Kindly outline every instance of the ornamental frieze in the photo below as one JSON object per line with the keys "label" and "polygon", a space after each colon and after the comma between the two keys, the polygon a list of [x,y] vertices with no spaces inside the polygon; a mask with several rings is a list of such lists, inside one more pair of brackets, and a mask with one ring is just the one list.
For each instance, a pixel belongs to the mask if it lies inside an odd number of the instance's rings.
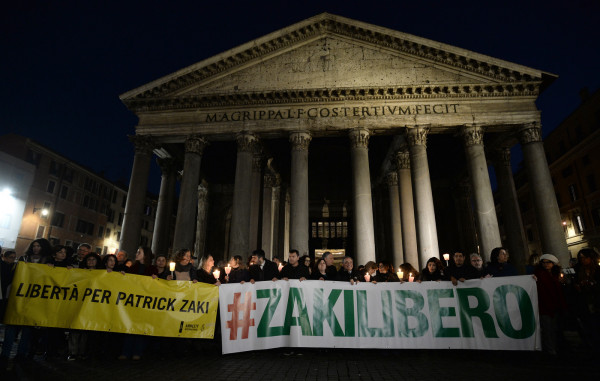
{"label": "ornamental frieze", "polygon": [[241,133],[236,136],[238,152],[245,152],[256,153],[259,148],[259,142],[258,138],[254,134],[248,133]]}
{"label": "ornamental frieze", "polygon": [[406,138],[409,146],[415,146],[419,145],[426,146],[427,142],[427,135],[430,129],[426,127],[415,127],[413,128],[406,128]]}
{"label": "ornamental frieze", "polygon": [[464,126],[461,132],[465,146],[467,147],[475,145],[483,145],[483,140],[484,132],[482,128],[478,126]]}
{"label": "ornamental frieze", "polygon": [[358,129],[354,129],[349,132],[349,136],[352,148],[368,148],[369,139],[370,135],[369,131],[365,129],[360,128]]}
{"label": "ornamental frieze", "polygon": [[290,134],[289,140],[292,145],[292,150],[304,150],[302,151],[308,150],[308,147],[312,138],[309,132],[295,132]]}

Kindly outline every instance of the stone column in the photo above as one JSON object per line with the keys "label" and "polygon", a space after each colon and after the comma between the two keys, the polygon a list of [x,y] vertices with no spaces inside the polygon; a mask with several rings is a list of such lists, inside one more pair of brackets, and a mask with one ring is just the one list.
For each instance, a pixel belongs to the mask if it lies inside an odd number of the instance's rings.
{"label": "stone column", "polygon": [[398,183],[398,177],[396,172],[389,172],[387,175],[387,181],[390,203],[390,212],[391,224],[390,229],[392,236],[393,263],[395,267],[399,266],[400,264],[404,263],[404,259],[402,239],[401,210],[400,205]]}
{"label": "stone column", "polygon": [[459,227],[460,242],[461,248],[464,252],[465,255],[473,253],[479,253],[479,249],[477,241],[477,235],[472,207],[471,196],[471,186],[468,179],[459,180],[454,193],[455,207],[457,211],[456,215],[457,219],[456,221]]}
{"label": "stone column", "polygon": [[350,131],[351,155],[353,174],[354,220],[355,262],[357,265],[376,260],[375,255],[374,229],[373,222],[373,211],[371,191],[371,184],[368,153],[368,146],[370,133],[367,129],[358,128]]}
{"label": "stone column", "polygon": [[180,188],[180,194],[175,227],[173,246],[173,252],[186,247],[191,250],[194,246],[194,239],[196,220],[198,190],[197,189],[199,184],[201,159],[203,151],[207,144],[206,140],[198,136],[190,136],[185,142],[185,153],[183,175]]}
{"label": "stone column", "polygon": [[275,245],[277,234],[276,228],[278,219],[278,206],[279,200],[278,196],[280,179],[275,174],[267,173],[264,177],[263,202],[262,225],[262,248],[265,252],[266,258],[271,259],[273,258],[273,253],[276,249],[276,245]]}
{"label": "stone column", "polygon": [[121,231],[120,249],[125,250],[130,258],[133,258],[139,245],[142,225],[143,221],[142,217],[146,196],[153,145],[151,138],[147,136],[140,135],[130,136],[130,140],[135,146],[135,155],[125,209],[123,223]]}
{"label": "stone column", "polygon": [[523,225],[517,194],[514,182],[510,160],[510,148],[505,147],[494,150],[494,164],[497,181],[505,232],[506,232],[506,242],[511,261],[518,269],[521,273],[525,274],[525,265],[527,260],[528,250],[528,246]]}
{"label": "stone column", "polygon": [[566,242],[560,214],[547,162],[541,137],[541,126],[535,122],[524,126],[519,131],[519,138],[522,148],[525,166],[528,176],[530,191],[533,196],[535,214],[542,244],[542,252],[554,254],[560,261],[562,266],[568,266],[570,255]]}
{"label": "stone column", "polygon": [[250,202],[249,249],[250,247],[250,252],[259,248],[259,228],[261,224],[260,216],[261,198],[261,190],[263,162],[263,157],[261,152],[258,148],[253,156],[252,163],[252,170]]}
{"label": "stone column", "polygon": [[426,148],[428,128],[424,127],[415,127],[413,128],[407,128],[407,139],[409,147],[414,200],[418,242],[420,263],[416,264],[410,263],[418,269],[422,268],[430,257],[439,257],[439,250],[432,192]]}
{"label": "stone column", "polygon": [[308,254],[309,249],[308,245],[309,239],[309,205],[308,182],[308,149],[311,139],[311,135],[307,132],[295,132],[290,134],[290,141],[292,146],[291,153],[290,210],[290,249],[295,249],[299,251],[300,256]]}
{"label": "stone column", "polygon": [[257,137],[250,133],[242,133],[237,136],[237,157],[233,201],[229,249],[230,257],[240,255],[245,259],[250,253],[249,239],[250,229],[250,214],[252,171],[253,153],[258,142]]}
{"label": "stone column", "polygon": [[[203,181],[197,188],[197,193],[198,197],[197,206],[196,237],[194,246],[194,250],[195,256],[199,258],[203,256],[205,252],[206,231],[207,227],[208,206],[208,189],[207,184]],[[199,261],[196,263],[199,264]]]}
{"label": "stone column", "polygon": [[492,249],[501,246],[501,242],[494,202],[483,144],[483,131],[481,127],[477,126],[466,126],[461,131],[465,148],[467,166],[469,171],[473,191],[476,221],[480,247],[480,253],[484,259],[489,260]]}
{"label": "stone column", "polygon": [[[396,163],[398,171],[399,192],[401,217],[403,250],[404,261],[413,264],[416,268],[419,263],[419,258],[417,242],[417,235],[415,217],[413,193],[411,174],[410,156],[408,151],[401,151],[396,154]],[[395,264],[397,267],[401,264]]]}
{"label": "stone column", "polygon": [[173,158],[156,159],[162,173],[160,189],[153,234],[152,245],[151,249],[154,254],[161,254],[168,255],[169,241],[169,230],[171,219],[171,215],[173,211],[173,197],[175,189],[176,177],[176,170]]}

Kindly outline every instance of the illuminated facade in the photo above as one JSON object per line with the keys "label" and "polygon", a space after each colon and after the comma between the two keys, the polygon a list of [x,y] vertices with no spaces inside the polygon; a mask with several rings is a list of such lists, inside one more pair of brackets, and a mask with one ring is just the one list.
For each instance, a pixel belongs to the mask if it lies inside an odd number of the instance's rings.
{"label": "illuminated facade", "polygon": [[[506,238],[514,259],[522,262],[527,251],[512,173],[506,166],[506,153],[514,144],[521,144],[529,177],[538,195],[534,207],[543,244],[565,262],[569,255],[564,240],[557,238],[563,231],[541,139],[540,113],[535,104],[538,95],[557,77],[552,74],[408,34],[329,14],[321,14],[234,48],[121,95],[121,100],[139,119],[132,141],[136,149],[120,247],[132,249],[141,228],[140,211],[144,208],[139,196],[146,192],[151,157],[156,154],[164,165],[155,230],[156,247],[196,247],[196,254],[211,253],[217,258],[248,254],[256,248],[263,248],[268,256],[285,256],[291,247],[311,256],[325,249],[341,250],[355,258],[355,263],[387,259],[397,265],[407,261],[420,268],[428,258],[456,248],[479,251],[485,256],[502,243],[489,179],[486,155],[499,157],[496,170],[502,191],[503,215],[510,223]],[[175,202],[176,173],[182,173],[173,241],[161,232],[166,210]]]}
{"label": "illuminated facade", "polygon": [[[94,251],[100,254],[113,253],[118,247],[118,243],[121,237],[121,229],[127,192],[126,188],[115,184],[40,144],[23,136],[11,134],[0,137],[0,157],[20,164],[12,169],[14,176],[1,178],[3,182],[0,187],[14,189],[13,195],[20,198],[22,205],[20,215],[15,215],[18,234],[14,244],[3,244],[3,248],[14,248],[20,254],[24,252],[32,241],[37,238],[46,238],[53,244],[60,244],[75,247],[84,242],[89,243]],[[156,200],[144,197],[144,209],[142,213],[142,228],[138,237],[138,244],[151,244],[156,204]],[[20,185],[18,179],[23,179]]]}

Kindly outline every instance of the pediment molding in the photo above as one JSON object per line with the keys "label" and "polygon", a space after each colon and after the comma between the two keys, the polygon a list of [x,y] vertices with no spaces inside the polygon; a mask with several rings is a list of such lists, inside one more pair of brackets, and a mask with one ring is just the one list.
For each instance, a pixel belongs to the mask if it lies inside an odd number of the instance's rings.
{"label": "pediment molding", "polygon": [[298,104],[347,102],[352,101],[426,99],[443,99],[469,98],[516,97],[520,96],[535,97],[539,95],[541,82],[515,82],[499,84],[464,84],[452,86],[429,85],[386,87],[317,89],[288,90],[202,95],[191,95],[179,97],[161,98],[138,98],[127,101],[127,107],[136,112],[141,112],[239,106]]}
{"label": "pediment molding", "polygon": [[[173,95],[208,79],[273,54],[278,51],[289,49],[306,41],[328,36],[337,36],[369,44],[373,46],[392,50],[437,64],[488,78],[505,87],[512,85],[516,87],[533,82],[538,89],[540,84],[552,76],[547,73],[433,41],[388,29],[333,15],[324,13],[240,46],[186,68],[136,89],[121,95],[122,101],[131,109],[139,109],[141,100],[155,99],[159,102],[150,103],[190,104],[189,99],[197,107],[209,103],[206,99],[217,97],[227,99],[243,98],[259,100],[261,97],[286,98],[287,94],[277,91],[270,93],[219,95],[195,99],[189,97],[178,98]],[[289,90],[289,98],[293,99],[293,90]],[[380,89],[368,89],[368,93],[373,90],[379,93]],[[420,86],[426,90],[428,86]],[[318,91],[331,91],[323,89]]]}

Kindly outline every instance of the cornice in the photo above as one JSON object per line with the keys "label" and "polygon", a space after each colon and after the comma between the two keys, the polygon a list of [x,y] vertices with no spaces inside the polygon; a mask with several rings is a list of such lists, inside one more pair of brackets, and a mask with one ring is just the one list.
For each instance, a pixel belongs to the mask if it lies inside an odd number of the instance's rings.
{"label": "cornice", "polygon": [[542,82],[544,73],[514,64],[425,39],[328,14],[324,14],[289,27],[282,31],[275,32],[187,68],[122,95],[121,99],[128,105],[135,99],[163,98],[211,77],[217,75],[254,60],[259,60],[272,53],[320,36],[339,36],[367,43],[374,46],[417,57],[460,70],[487,77],[497,82],[515,83],[522,82]]}
{"label": "cornice", "polygon": [[168,98],[135,99],[124,101],[129,109],[136,112],[142,112],[240,106],[267,105],[279,105],[305,103],[329,103],[355,101],[384,100],[438,99],[492,98],[497,97],[537,97],[540,92],[540,82],[533,83],[519,82],[515,83],[489,84],[433,85],[412,85],[389,87],[352,88],[285,90],[257,92],[235,93],[188,96]]}

